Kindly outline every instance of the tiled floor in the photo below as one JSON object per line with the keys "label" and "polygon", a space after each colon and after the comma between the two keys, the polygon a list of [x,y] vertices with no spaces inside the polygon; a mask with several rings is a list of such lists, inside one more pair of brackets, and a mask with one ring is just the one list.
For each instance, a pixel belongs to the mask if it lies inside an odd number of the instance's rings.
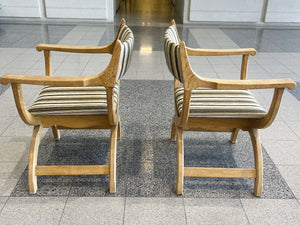
{"label": "tiled floor", "polygon": [[[293,192],[294,199],[196,198],[179,197],[173,198],[148,197],[144,198],[132,197],[71,197],[67,196],[57,197],[14,197],[10,196],[26,167],[32,128],[25,125],[18,116],[10,87],[1,85],[0,92],[0,224],[299,224],[300,218],[300,102],[300,88],[285,92],[280,110],[276,120],[270,128],[261,131],[262,144],[271,159]],[[249,59],[248,79],[284,78],[289,77],[300,84],[300,28],[280,27],[266,29],[261,27],[195,26],[179,26],[180,37],[191,47],[212,48],[228,48],[253,47],[258,50],[258,55]],[[6,73],[44,75],[43,54],[35,51],[34,46],[41,42],[46,43],[70,45],[105,45],[115,36],[117,21],[115,25],[109,24],[62,24],[58,25],[0,24],[0,76]],[[132,63],[125,79],[132,80],[173,80],[164,60],[163,45],[163,33],[171,16],[155,19],[158,15],[140,16],[137,21],[125,13],[135,35],[135,44]],[[53,75],[79,76],[97,73],[108,64],[110,56],[56,53],[52,53]],[[191,57],[191,65],[199,75],[213,78],[238,79],[241,59],[235,56],[225,56],[221,57]],[[252,91],[262,105],[268,107],[272,94],[271,90]],[[41,87],[24,86],[24,96],[27,104],[32,103]],[[168,93],[172,96],[172,90]],[[151,158],[151,152],[147,155]]]}

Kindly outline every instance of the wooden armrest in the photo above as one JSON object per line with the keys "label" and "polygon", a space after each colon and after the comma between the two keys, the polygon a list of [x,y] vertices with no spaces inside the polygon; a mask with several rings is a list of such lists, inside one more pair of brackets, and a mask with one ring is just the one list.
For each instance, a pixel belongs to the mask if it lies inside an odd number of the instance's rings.
{"label": "wooden armrest", "polygon": [[187,53],[188,55],[201,56],[216,56],[235,55],[252,55],[252,56],[256,55],[256,50],[252,48],[233,49],[198,49],[186,47]]}
{"label": "wooden armrest", "polygon": [[55,86],[74,86],[72,87],[88,86],[92,80],[93,78],[97,78],[98,76],[97,75],[93,76],[72,77],[62,77],[42,76],[29,75],[9,74],[4,74],[0,79],[0,83],[4,85],[6,85],[10,83],[15,84],[30,84],[34,85]]}
{"label": "wooden armrest", "polygon": [[61,45],[43,44],[39,44],[36,48],[37,51],[41,51],[45,50],[52,51],[71,52],[76,53],[112,53],[113,47],[112,49],[111,45],[103,46],[69,46]]}
{"label": "wooden armrest", "polygon": [[199,76],[194,73],[193,74],[193,75],[188,78],[186,78],[185,83],[185,88],[188,90],[192,90],[196,88],[201,88],[199,87],[207,88],[223,90],[236,90],[255,89],[259,89],[280,88],[287,88],[291,90],[295,88],[296,87],[296,83],[292,80],[288,78],[280,79],[276,79],[254,80],[230,80],[216,79],[204,78]]}
{"label": "wooden armrest", "polygon": [[217,83],[217,89],[237,90],[240,89],[258,89],[279,88],[287,88],[291,90],[295,88],[296,86],[295,82],[288,78],[284,78],[286,79],[276,79],[256,80],[218,80]]}

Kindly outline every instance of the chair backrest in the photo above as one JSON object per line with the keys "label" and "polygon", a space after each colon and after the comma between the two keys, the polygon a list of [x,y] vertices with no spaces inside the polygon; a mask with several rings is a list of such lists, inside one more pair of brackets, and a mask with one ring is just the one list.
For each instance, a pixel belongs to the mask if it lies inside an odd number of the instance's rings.
{"label": "chair backrest", "polygon": [[164,38],[164,49],[166,62],[170,71],[175,78],[181,82],[183,82],[182,75],[181,60],[180,53],[179,42],[175,25],[172,25],[168,27],[169,28],[165,31]]}
{"label": "chair backrest", "polygon": [[121,50],[119,64],[117,76],[117,80],[124,76],[130,64],[131,60],[132,53],[133,51],[134,37],[133,33],[129,27],[125,24],[122,25],[117,38],[121,43]]}

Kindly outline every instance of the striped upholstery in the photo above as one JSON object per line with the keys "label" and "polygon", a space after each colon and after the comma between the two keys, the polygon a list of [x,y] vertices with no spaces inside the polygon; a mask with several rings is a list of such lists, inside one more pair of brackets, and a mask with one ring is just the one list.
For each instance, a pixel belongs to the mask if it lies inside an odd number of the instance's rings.
{"label": "striped upholstery", "polygon": [[131,58],[131,57],[133,50],[134,38],[133,33],[129,27],[127,25],[123,24],[119,33],[118,38],[121,42],[121,52],[119,65],[118,70],[117,80],[124,76],[130,64]]}
{"label": "striped upholstery", "polygon": [[175,25],[171,25],[165,32],[164,39],[164,49],[166,62],[168,66],[169,70],[175,78],[181,82],[183,81],[182,77],[182,73],[180,57],[179,46],[179,42],[177,37],[177,33]]}
{"label": "striped upholstery", "polygon": [[[43,88],[37,99],[28,111],[37,116],[56,115],[107,115],[107,108],[106,91],[105,87],[101,86],[77,87],[55,87],[50,86]],[[115,109],[118,100],[118,96],[119,88],[117,82],[114,89],[114,97]]]}
{"label": "striped upholstery", "polygon": [[[249,91],[245,90],[223,90],[201,89],[196,89],[192,91],[189,115],[189,117],[195,117],[218,118],[261,118],[266,115],[266,111],[260,106],[256,100]],[[179,115],[181,114],[183,102],[184,89],[181,87],[175,89],[177,111]]]}

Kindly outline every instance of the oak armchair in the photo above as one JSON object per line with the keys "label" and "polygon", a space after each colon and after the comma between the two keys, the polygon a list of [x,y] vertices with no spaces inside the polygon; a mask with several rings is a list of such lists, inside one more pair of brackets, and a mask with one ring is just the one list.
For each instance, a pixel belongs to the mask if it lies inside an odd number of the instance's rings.
{"label": "oak armchair", "polygon": [[[296,85],[291,79],[246,80],[247,66],[249,55],[255,56],[256,52],[255,49],[195,49],[186,47],[185,43],[180,40],[174,19],[171,24],[165,32],[164,41],[164,46],[165,56],[168,67],[174,78],[174,86],[175,114],[172,121],[171,140],[174,141],[177,137],[177,181],[176,190],[177,194],[183,194],[183,181],[184,177],[215,177],[238,178],[255,178],[254,191],[254,196],[261,196],[262,191],[263,169],[263,164],[262,153],[258,130],[269,127],[274,120],[278,111],[283,93],[285,88],[294,89]],[[232,133],[230,140],[235,143],[240,129],[249,132],[253,147],[254,153],[255,165],[253,169],[237,168],[218,168],[184,167],[184,158],[183,131],[207,131],[230,132]],[[240,80],[234,80],[212,79],[202,77],[193,71],[189,62],[188,55],[199,56],[210,56],[241,55],[242,57]],[[274,88],[274,95],[269,110],[265,111],[247,89],[265,89],[267,88]],[[179,86],[182,82],[183,87]]]}
{"label": "oak armchair", "polygon": [[[34,194],[37,190],[37,176],[52,175],[96,175],[105,174],[109,175],[109,191],[113,194],[116,190],[116,140],[120,139],[121,125],[119,113],[119,79],[124,76],[129,65],[133,49],[134,37],[132,31],[126,24],[124,19],[122,19],[116,36],[112,43],[106,46],[65,46],[45,44],[40,44],[35,48],[39,51],[43,51],[45,58],[46,76],[38,76],[11,74],[6,74],[0,78],[0,82],[5,85],[11,83],[16,105],[20,116],[25,123],[34,126],[33,131],[30,148],[28,167],[28,183],[29,193]],[[37,164],[38,149],[43,128],[50,128],[51,126],[55,140],[59,140],[60,136],[60,129],[111,129],[110,144],[110,150],[109,165],[79,165],[41,166]],[[102,72],[96,75],[76,77],[57,77],[51,76],[51,64],[50,55],[51,51],[69,52],[78,53],[108,53],[112,55],[110,62],[106,69]],[[41,85],[45,86],[32,106],[28,109],[26,108],[22,93],[21,84]]]}

